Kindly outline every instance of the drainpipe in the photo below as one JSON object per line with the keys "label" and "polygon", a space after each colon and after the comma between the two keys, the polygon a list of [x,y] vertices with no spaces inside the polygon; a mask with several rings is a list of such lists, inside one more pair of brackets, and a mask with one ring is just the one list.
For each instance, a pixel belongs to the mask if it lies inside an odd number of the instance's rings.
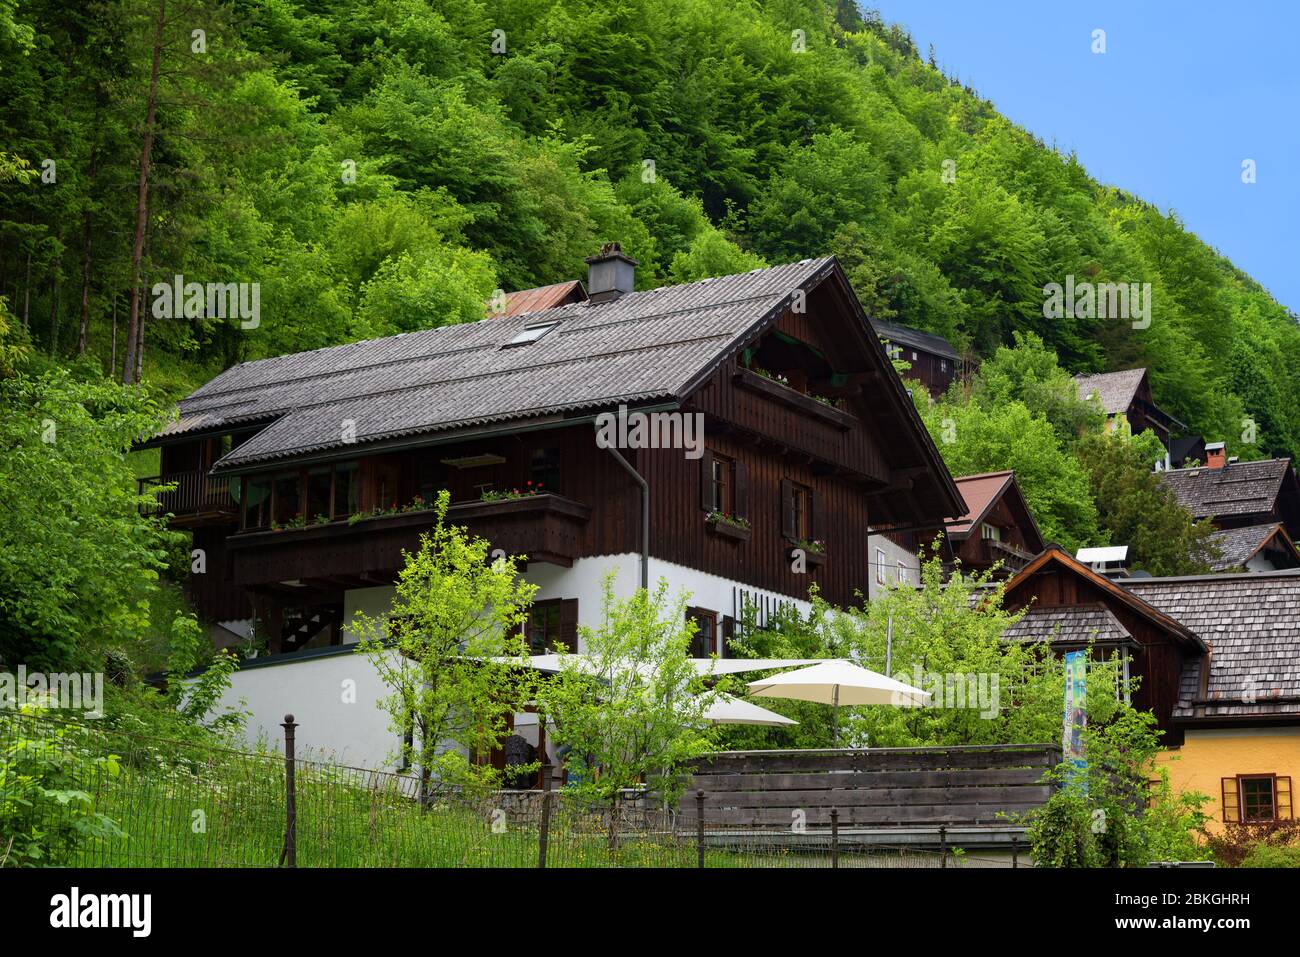
{"label": "drainpipe", "polygon": [[642,507],[641,537],[640,578],[640,587],[648,591],[648,577],[650,522],[650,502],[648,481],[636,471],[633,467],[616,448],[610,446],[608,450],[625,470],[630,474],[640,487]]}

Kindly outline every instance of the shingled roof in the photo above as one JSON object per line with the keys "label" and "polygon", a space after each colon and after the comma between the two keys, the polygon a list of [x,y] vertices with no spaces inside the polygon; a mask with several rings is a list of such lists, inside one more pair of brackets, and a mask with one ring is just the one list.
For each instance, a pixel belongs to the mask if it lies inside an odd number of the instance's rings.
{"label": "shingled roof", "polygon": [[[518,316],[496,317],[240,364],[214,378],[180,403],[180,417],[162,435],[275,420],[216,463],[216,471],[343,446],[343,422],[354,423],[356,444],[618,404],[674,399],[748,330],[785,306],[796,289],[811,287],[835,262],[829,257],[633,294],[599,306],[583,302]],[[553,331],[528,345],[509,346],[525,327],[558,322]]]}
{"label": "shingled roof", "polygon": [[1104,604],[1094,603],[1065,606],[1046,606],[1032,605],[1016,624],[1007,629],[1003,636],[1009,639],[1024,641],[1046,641],[1058,646],[1085,645],[1091,641],[1100,646],[1113,646],[1137,643],[1130,633]]}
{"label": "shingled roof", "polygon": [[[1219,468],[1204,467],[1166,470],[1159,473],[1162,480],[1170,487],[1179,503],[1197,518],[1222,517],[1272,513],[1292,466],[1289,458],[1244,462],[1233,462]],[[1292,472],[1291,481],[1296,481]]]}
{"label": "shingled roof", "polygon": [[900,345],[905,345],[956,361],[960,356],[944,337],[905,326],[885,322],[872,319],[871,324],[879,337]]}
{"label": "shingled roof", "polygon": [[1219,548],[1221,555],[1212,565],[1214,571],[1223,571],[1241,567],[1272,542],[1276,541],[1280,548],[1288,551],[1300,561],[1300,556],[1280,522],[1221,530],[1214,533],[1210,538]]}
{"label": "shingled roof", "polygon": [[1098,397],[1104,410],[1108,415],[1121,414],[1127,412],[1134,399],[1147,370],[1143,368],[1089,375],[1078,375],[1074,376],[1080,400],[1086,401],[1095,393]]}
{"label": "shingled roof", "polygon": [[1280,572],[1123,580],[1122,588],[1188,627],[1211,647],[1210,658],[1189,658],[1181,676],[1179,700],[1173,716],[1186,719],[1300,716],[1300,569]]}

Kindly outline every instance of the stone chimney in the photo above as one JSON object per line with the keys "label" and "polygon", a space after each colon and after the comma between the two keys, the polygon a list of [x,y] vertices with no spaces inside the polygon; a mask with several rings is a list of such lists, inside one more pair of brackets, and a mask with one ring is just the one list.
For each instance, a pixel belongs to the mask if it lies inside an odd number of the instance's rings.
{"label": "stone chimney", "polygon": [[619,243],[606,243],[598,254],[586,258],[585,262],[589,265],[587,290],[590,303],[597,304],[611,302],[634,291],[635,273],[638,262],[623,253]]}
{"label": "stone chimney", "polygon": [[1218,469],[1222,468],[1227,464],[1226,451],[1226,445],[1223,441],[1222,442],[1207,443],[1205,447],[1206,453],[1206,467]]}

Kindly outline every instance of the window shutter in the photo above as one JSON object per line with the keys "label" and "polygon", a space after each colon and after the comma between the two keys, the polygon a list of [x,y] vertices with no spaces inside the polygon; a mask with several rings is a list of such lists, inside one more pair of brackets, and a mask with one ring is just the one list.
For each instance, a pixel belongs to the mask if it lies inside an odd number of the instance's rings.
{"label": "window shutter", "polygon": [[1222,791],[1222,818],[1225,823],[1237,823],[1241,821],[1238,787],[1238,780],[1234,777],[1225,777],[1221,779]]}
{"label": "window shutter", "polygon": [[787,479],[782,479],[780,485],[781,531],[784,537],[792,539],[797,538],[797,531],[793,526],[793,489],[791,481]]}
{"label": "window shutter", "polygon": [[578,652],[578,599],[563,599],[560,604],[560,641],[570,653]]}
{"label": "window shutter", "polygon": [[1275,803],[1278,820],[1294,820],[1291,783],[1291,776],[1276,776],[1275,781]]}
{"label": "window shutter", "polygon": [[748,488],[748,468],[744,462],[737,460],[734,467],[734,487],[733,494],[735,515],[739,518],[748,518],[747,498]]}
{"label": "window shutter", "polygon": [[701,507],[706,511],[712,512],[715,508],[713,484],[713,456],[711,451],[705,450],[700,460],[700,481]]}
{"label": "window shutter", "polygon": [[810,486],[806,492],[807,525],[808,533],[808,538],[815,541],[818,537],[818,530],[816,500],[816,493]]}
{"label": "window shutter", "polygon": [[721,624],[721,640],[720,645],[717,651],[720,658],[730,657],[729,643],[735,639],[736,623],[734,618],[730,616],[723,616]]}

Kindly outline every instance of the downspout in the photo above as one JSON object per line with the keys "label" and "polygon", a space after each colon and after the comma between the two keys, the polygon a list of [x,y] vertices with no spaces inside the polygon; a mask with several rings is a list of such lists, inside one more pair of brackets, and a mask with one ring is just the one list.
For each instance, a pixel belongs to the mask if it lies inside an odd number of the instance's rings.
{"label": "downspout", "polygon": [[630,474],[640,487],[642,505],[640,575],[640,587],[648,592],[648,572],[650,528],[650,502],[648,481],[642,476],[637,471],[615,447],[609,445],[608,450],[625,470]]}

